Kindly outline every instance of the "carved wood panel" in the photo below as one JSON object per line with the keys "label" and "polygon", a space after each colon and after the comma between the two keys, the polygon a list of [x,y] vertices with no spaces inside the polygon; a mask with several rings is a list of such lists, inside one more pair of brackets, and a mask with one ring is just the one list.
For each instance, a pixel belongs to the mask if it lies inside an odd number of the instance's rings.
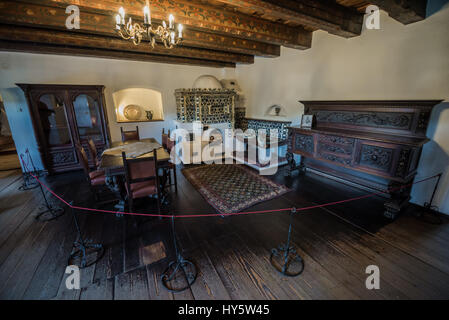
{"label": "carved wood panel", "polygon": [[405,177],[408,172],[409,164],[410,163],[411,149],[409,148],[402,148],[400,151],[397,165],[396,166],[395,175],[399,177]]}
{"label": "carved wood panel", "polygon": [[355,139],[351,138],[344,137],[331,135],[320,135],[319,137],[319,141],[321,142],[328,143],[344,145],[349,145],[353,146],[354,144]]}
{"label": "carved wood panel", "polygon": [[351,156],[353,152],[353,147],[351,146],[343,146],[334,144],[334,145],[322,143],[320,143],[318,149],[320,154],[323,153],[332,152],[330,153],[335,153],[347,156]]}
{"label": "carved wood panel", "polygon": [[330,123],[349,124],[359,126],[382,127],[400,129],[409,129],[411,126],[414,114],[412,113],[377,112],[363,112],[341,111],[333,111],[319,110],[314,113],[317,119],[317,121]]}
{"label": "carved wood panel", "polygon": [[311,135],[296,134],[295,136],[294,143],[294,150],[299,151],[305,152],[311,154],[315,153],[314,152],[314,143],[313,136]]}
{"label": "carved wood panel", "polygon": [[387,172],[389,172],[391,168],[394,154],[394,149],[386,148],[374,145],[363,144],[360,151],[360,159],[359,163],[360,165]]}
{"label": "carved wood panel", "polygon": [[387,101],[375,100],[369,100],[365,101],[299,101],[305,105],[305,113],[316,115],[316,128],[347,130],[371,133],[377,133],[391,135],[405,135],[420,138],[424,138],[432,108],[443,100],[391,100]]}
{"label": "carved wood panel", "polygon": [[52,152],[50,155],[51,160],[53,165],[55,166],[72,164],[77,163],[77,159],[73,150],[67,150],[69,151]]}

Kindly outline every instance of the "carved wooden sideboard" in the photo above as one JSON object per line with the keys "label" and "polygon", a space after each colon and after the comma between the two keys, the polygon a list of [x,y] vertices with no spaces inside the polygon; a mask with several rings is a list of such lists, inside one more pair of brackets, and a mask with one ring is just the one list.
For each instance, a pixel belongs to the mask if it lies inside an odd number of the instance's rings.
{"label": "carved wooden sideboard", "polygon": [[[401,209],[410,199],[411,184],[417,172],[417,168],[423,145],[429,140],[425,135],[432,108],[442,100],[429,100],[425,101],[299,101],[305,105],[305,114],[313,114],[316,118],[316,127],[312,129],[289,127],[288,148],[287,158],[289,162],[289,171],[299,169],[304,172],[307,168],[324,176],[365,189],[385,192],[385,196],[389,198],[385,203],[385,210],[384,215],[394,219]],[[298,167],[294,160],[293,154],[301,155],[301,162]]]}

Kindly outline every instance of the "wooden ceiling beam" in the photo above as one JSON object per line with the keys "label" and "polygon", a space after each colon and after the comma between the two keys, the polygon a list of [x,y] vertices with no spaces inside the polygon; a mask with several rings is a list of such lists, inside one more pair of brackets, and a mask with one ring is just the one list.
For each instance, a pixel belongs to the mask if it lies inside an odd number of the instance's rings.
{"label": "wooden ceiling beam", "polygon": [[89,35],[78,33],[26,27],[12,27],[8,25],[0,25],[0,39],[5,40],[59,45],[61,46],[89,48],[109,50],[136,52],[146,54],[181,57],[224,62],[252,64],[254,61],[254,56],[224,52],[193,48],[182,46],[176,47],[172,49],[168,49],[163,46],[157,46],[151,50],[149,43],[143,43],[140,45],[136,46],[129,42],[121,39],[96,35]]}
{"label": "wooden ceiling beam", "polygon": [[213,0],[216,2],[243,9],[254,11],[269,17],[297,23],[315,29],[321,29],[333,34],[348,38],[360,35],[361,33],[363,21],[363,15],[356,10],[338,4],[333,1],[323,0],[318,1],[314,0]]}
{"label": "wooden ceiling beam", "polygon": [[[65,26],[65,22],[68,16],[65,12],[65,8],[61,7],[51,7],[37,3],[28,3],[13,1],[0,1],[0,21],[4,23],[39,27],[63,30],[67,30]],[[261,42],[232,37],[195,30],[186,29],[184,33],[183,46],[231,52],[250,55],[254,55],[266,57],[278,57],[280,54],[280,46]],[[88,33],[106,35],[119,38],[114,29],[115,20],[112,14],[103,14],[96,12],[87,12],[81,11],[81,29],[73,31]],[[136,22],[140,22],[141,16],[136,17]]]}
{"label": "wooden ceiling beam", "polygon": [[[186,26],[186,32],[192,30],[196,30],[231,36],[238,38],[280,45],[284,45],[300,49],[307,49],[311,47],[312,33],[300,27],[290,27],[286,25],[272,22],[230,10],[219,8],[206,4],[200,0],[160,0],[156,1],[151,1],[151,13],[152,19],[161,21],[168,20],[168,14],[171,13],[175,16],[175,21]],[[110,15],[111,28],[114,27],[115,16],[118,12],[118,9],[123,6],[127,14],[138,17],[142,17],[145,0],[131,1],[125,2],[118,0],[38,0],[20,0],[20,2],[28,2],[44,4],[50,6],[59,6],[64,8],[69,5],[75,4],[79,6],[82,14],[86,12],[103,12]],[[81,24],[84,19],[81,15]]]}
{"label": "wooden ceiling beam", "polygon": [[180,57],[147,54],[132,52],[124,52],[111,50],[71,47],[52,45],[38,43],[38,44],[27,42],[20,42],[4,40],[0,40],[0,51],[15,52],[23,52],[47,54],[78,56],[124,60],[140,61],[147,62],[155,62],[173,64],[205,66],[220,68],[226,67],[235,68],[235,63],[205,60]]}
{"label": "wooden ceiling beam", "polygon": [[384,10],[393,18],[404,24],[408,24],[420,21],[425,19],[426,17],[427,0],[370,0],[369,2],[375,5]]}

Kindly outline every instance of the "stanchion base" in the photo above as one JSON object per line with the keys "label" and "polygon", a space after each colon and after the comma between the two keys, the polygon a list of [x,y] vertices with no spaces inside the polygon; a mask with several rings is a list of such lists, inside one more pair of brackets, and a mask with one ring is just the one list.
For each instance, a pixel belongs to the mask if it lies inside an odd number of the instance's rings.
{"label": "stanchion base", "polygon": [[45,222],[53,220],[61,216],[65,213],[65,209],[60,207],[50,207],[45,210],[41,212],[37,215],[35,217],[36,220],[43,222]]}
{"label": "stanchion base", "polygon": [[34,189],[38,187],[40,185],[37,183],[25,183],[21,185],[18,189],[20,191],[25,191]]}
{"label": "stanchion base", "polygon": [[273,248],[271,251],[270,260],[271,265],[279,272],[283,275],[290,277],[294,277],[299,275],[303,272],[304,268],[304,260],[297,254],[296,250],[291,246],[288,250],[288,256],[285,260],[285,255],[287,251],[287,247],[284,245],[282,245],[277,248]]}
{"label": "stanchion base", "polygon": [[71,254],[68,261],[68,265],[75,265],[82,269],[90,266],[95,263],[101,259],[104,253],[104,248],[102,244],[85,243],[83,244],[75,241],[74,246],[78,248]]}
{"label": "stanchion base", "polygon": [[[178,261],[172,261],[164,272],[162,273],[161,278],[162,285],[169,291],[174,292],[181,292],[191,287],[192,284],[196,281],[197,275],[197,270],[194,264],[190,261],[186,260],[182,257],[178,257]],[[179,277],[183,278],[186,285],[179,287],[172,283],[174,279]]]}

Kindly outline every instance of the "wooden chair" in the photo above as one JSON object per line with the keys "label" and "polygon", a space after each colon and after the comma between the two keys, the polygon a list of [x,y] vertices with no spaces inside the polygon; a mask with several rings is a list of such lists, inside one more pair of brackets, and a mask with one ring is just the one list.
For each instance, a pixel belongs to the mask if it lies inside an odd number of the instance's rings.
{"label": "wooden chair", "polygon": [[100,188],[104,187],[106,182],[106,176],[104,170],[93,170],[91,171],[89,166],[88,159],[86,152],[80,144],[76,144],[75,147],[81,166],[85,173],[88,182],[96,201],[100,200],[99,199],[99,192]]}
{"label": "wooden chair", "polygon": [[[165,134],[165,130],[163,127],[162,132],[162,147],[170,153],[173,148],[175,144],[175,141],[170,139],[170,131],[169,129],[167,134]],[[175,190],[177,193],[177,184],[176,169],[176,165],[173,163],[169,162],[164,170],[165,169],[169,169],[165,171],[167,172],[168,170],[169,185],[173,185],[172,183],[171,172],[169,171],[173,171]]]}
{"label": "wooden chair", "polygon": [[125,131],[124,132],[123,127],[120,127],[121,132],[122,142],[133,140],[140,140],[139,132],[139,128],[137,125],[135,131]]}
{"label": "wooden chair", "polygon": [[88,145],[88,149],[93,160],[95,168],[96,169],[100,166],[100,162],[97,151],[96,146],[92,138],[89,138],[87,141]]}
{"label": "wooden chair", "polygon": [[127,194],[129,213],[133,211],[134,199],[152,196],[153,195],[157,195],[157,210],[160,215],[161,197],[161,192],[158,174],[157,157],[157,153],[154,149],[153,155],[155,156],[151,157],[132,159],[127,159],[125,152],[122,152],[122,156],[125,170],[125,177],[126,179],[125,186]]}
{"label": "wooden chair", "polygon": [[168,132],[168,134],[165,134],[165,130],[163,127],[162,132],[162,136],[161,141],[162,139],[162,145],[164,149],[167,149],[167,144],[169,137],[170,133],[170,129]]}

